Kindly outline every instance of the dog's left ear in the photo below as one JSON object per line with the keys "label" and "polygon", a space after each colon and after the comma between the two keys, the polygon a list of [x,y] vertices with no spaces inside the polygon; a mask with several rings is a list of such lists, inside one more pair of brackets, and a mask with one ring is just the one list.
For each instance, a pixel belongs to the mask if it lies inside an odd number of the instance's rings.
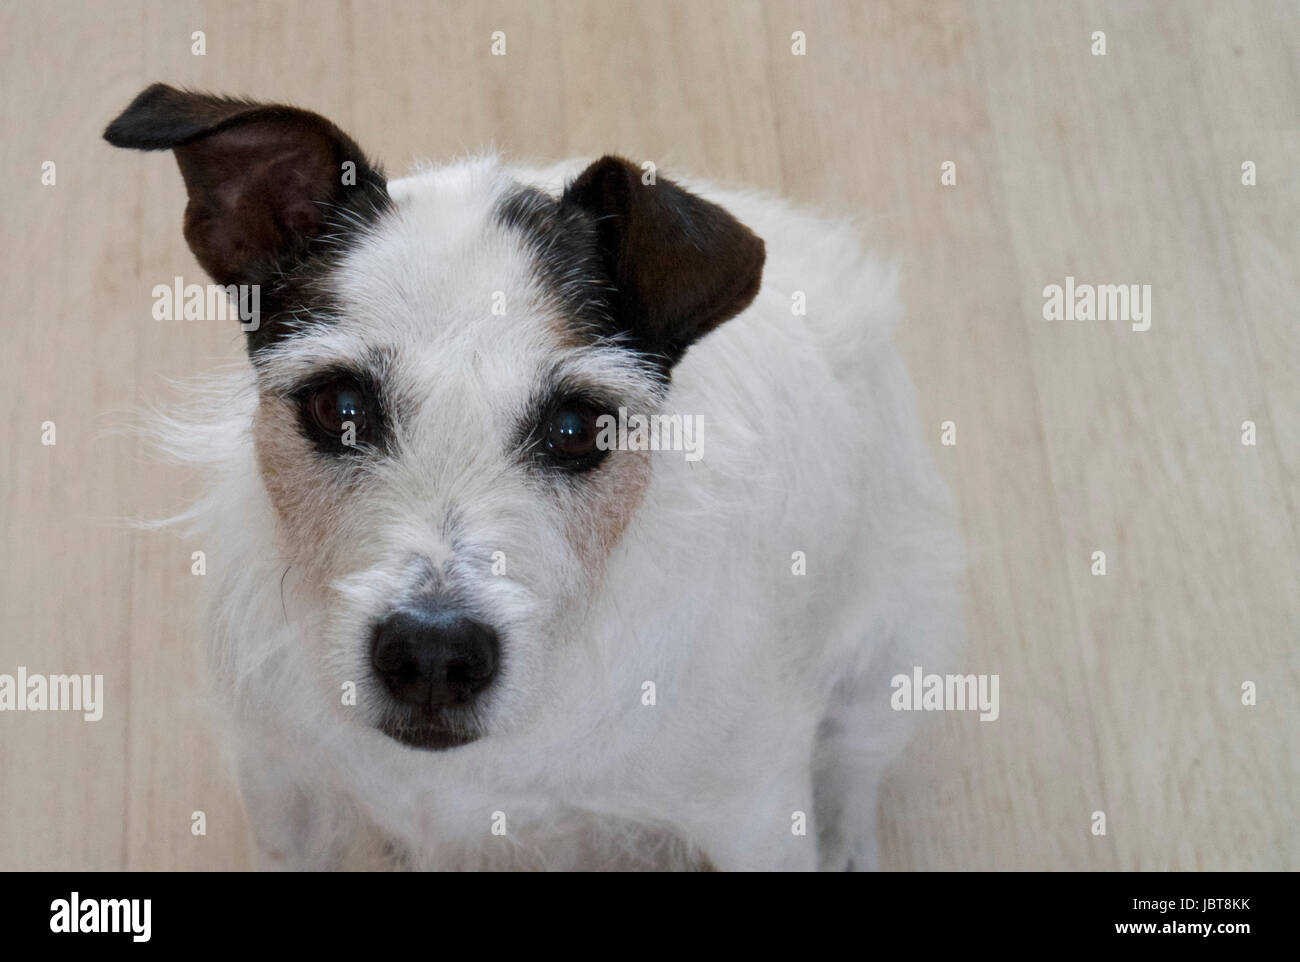
{"label": "dog's left ear", "polygon": [[263,284],[304,257],[326,229],[331,212],[368,204],[373,211],[388,199],[383,172],[368,163],[358,146],[334,124],[314,113],[289,106],[265,104],[180,90],[159,83],[141,92],[104,132],[105,140],[116,146],[146,150],[173,149],[189,195],[184,221],[184,236],[203,268],[220,284]]}
{"label": "dog's left ear", "polygon": [[747,307],[759,289],[765,257],[765,243],[725,210],[660,177],[652,184],[643,183],[640,169],[622,157],[606,156],[592,164],[567,188],[561,200],[562,207],[580,208],[593,219],[605,268],[615,289],[611,296],[615,323],[638,349],[672,366],[693,342]]}

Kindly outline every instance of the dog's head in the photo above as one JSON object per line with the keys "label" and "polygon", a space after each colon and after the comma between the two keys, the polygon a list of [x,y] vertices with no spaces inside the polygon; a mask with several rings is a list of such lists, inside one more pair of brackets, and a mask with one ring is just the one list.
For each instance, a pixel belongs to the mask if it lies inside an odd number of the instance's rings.
{"label": "dog's head", "polygon": [[208,96],[156,85],[142,92],[104,134],[117,147],[174,150],[188,192],[183,233],[198,261],[219,285],[256,285],[261,314],[245,327],[260,396],[252,431],[263,481],[280,519],[278,538],[294,571],[325,612],[316,660],[337,694],[340,679],[356,680],[367,722],[411,746],[444,748],[470,741],[523,715],[564,629],[599,589],[605,561],[638,507],[652,470],[647,453],[598,445],[597,418],[621,407],[645,412],[662,403],[675,364],[693,342],[749,305],[760,284],[764,243],[722,209],[615,156],[596,161],[555,196],[515,183],[494,163],[468,163],[389,186],[352,140],[323,117],[295,108]]}

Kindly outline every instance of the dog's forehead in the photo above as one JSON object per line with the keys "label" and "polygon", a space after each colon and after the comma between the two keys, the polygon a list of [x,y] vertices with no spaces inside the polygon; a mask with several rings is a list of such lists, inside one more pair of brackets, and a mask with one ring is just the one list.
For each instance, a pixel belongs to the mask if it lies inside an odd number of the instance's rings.
{"label": "dog's forehead", "polygon": [[412,359],[422,355],[434,364],[453,355],[505,355],[518,364],[545,352],[560,339],[552,309],[538,283],[532,255],[522,237],[502,223],[497,211],[500,200],[518,186],[495,162],[477,161],[433,170],[390,184],[394,207],[347,253],[328,281],[345,330],[373,345]]}
{"label": "dog's forehead", "polygon": [[517,410],[520,402],[562,381],[596,387],[609,396],[649,400],[662,388],[633,354],[610,339],[597,342],[579,332],[582,323],[570,314],[571,297],[557,296],[553,272],[538,262],[537,240],[507,215],[512,198],[541,196],[533,186],[526,187],[494,160],[478,159],[427,171],[389,184],[393,205],[360,235],[322,281],[329,294],[323,316],[262,354],[263,375],[269,385],[289,389],[320,369],[370,367],[392,382],[385,386],[421,398],[479,397],[504,413]]}
{"label": "dog's forehead", "polygon": [[261,355],[263,379],[272,388],[289,389],[322,369],[367,367],[389,381],[385,386],[418,397],[466,396],[500,400],[492,406],[511,407],[538,387],[574,349],[573,338],[566,336],[564,314],[547,295],[526,238],[500,218],[499,203],[520,186],[496,161],[479,159],[430,170],[388,185],[394,204],[371,224],[362,229],[318,283],[326,295],[311,321]]}

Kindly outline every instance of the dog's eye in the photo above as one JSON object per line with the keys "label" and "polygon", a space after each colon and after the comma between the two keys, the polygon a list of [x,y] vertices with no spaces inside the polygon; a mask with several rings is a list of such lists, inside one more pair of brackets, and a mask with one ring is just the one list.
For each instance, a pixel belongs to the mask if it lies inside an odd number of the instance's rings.
{"label": "dog's eye", "polygon": [[355,379],[346,376],[336,378],[314,389],[306,398],[306,412],[312,424],[319,434],[341,445],[350,446],[365,440],[373,402],[366,391]]}
{"label": "dog's eye", "polygon": [[597,421],[604,411],[590,403],[578,399],[563,402],[553,409],[546,424],[542,436],[544,452],[553,460],[572,469],[582,470],[595,464],[606,453],[597,443],[600,433]]}

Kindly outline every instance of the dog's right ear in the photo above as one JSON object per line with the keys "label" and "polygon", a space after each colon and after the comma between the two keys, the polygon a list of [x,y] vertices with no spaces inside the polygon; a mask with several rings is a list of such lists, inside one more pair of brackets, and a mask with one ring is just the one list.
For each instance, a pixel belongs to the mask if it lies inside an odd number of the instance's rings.
{"label": "dog's right ear", "polygon": [[560,205],[581,210],[593,220],[610,287],[610,310],[617,325],[638,349],[670,368],[693,342],[746,308],[759,291],[766,254],[764,242],[725,210],[660,176],[652,186],[643,181],[641,168],[620,156],[606,155],[589,166],[566,189]]}
{"label": "dog's right ear", "polygon": [[332,211],[347,209],[379,210],[389,199],[383,173],[367,161],[358,146],[336,126],[319,115],[301,109],[183,91],[157,83],[140,93],[103,133],[106,140],[116,146],[146,150],[173,149],[190,198],[184,215],[184,236],[203,268],[220,284],[262,284],[308,254],[314,241],[324,233]]}

